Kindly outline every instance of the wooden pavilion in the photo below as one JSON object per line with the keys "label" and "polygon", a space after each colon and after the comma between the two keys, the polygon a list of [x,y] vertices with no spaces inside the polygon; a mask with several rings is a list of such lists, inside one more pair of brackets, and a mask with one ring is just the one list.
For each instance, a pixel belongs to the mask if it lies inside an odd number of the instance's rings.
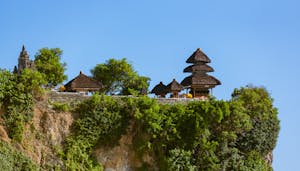
{"label": "wooden pavilion", "polygon": [[169,83],[166,87],[168,93],[171,93],[171,96],[169,96],[173,98],[177,98],[179,97],[179,93],[182,89],[183,91],[183,86],[180,84],[174,79],[173,79],[171,83]]}
{"label": "wooden pavilion", "polygon": [[211,89],[218,85],[222,85],[220,81],[214,77],[207,74],[209,72],[213,72],[214,70],[213,68],[206,64],[211,62],[207,55],[198,48],[186,61],[186,63],[189,63],[194,64],[189,66],[184,69],[184,73],[185,72],[193,73],[192,74],[184,79],[180,84],[186,88],[191,90],[190,92],[193,96],[195,98],[206,98],[209,94],[209,89]]}
{"label": "wooden pavilion", "polygon": [[165,98],[167,93],[168,93],[167,86],[165,85],[161,82],[155,86],[151,91],[151,94],[154,94],[159,97],[164,98]]}
{"label": "wooden pavilion", "polygon": [[103,86],[100,82],[92,78],[87,76],[80,71],[80,74],[76,77],[70,81],[66,84],[64,85],[65,89],[65,91],[70,92],[84,92],[84,93],[100,91],[99,90],[104,87]]}

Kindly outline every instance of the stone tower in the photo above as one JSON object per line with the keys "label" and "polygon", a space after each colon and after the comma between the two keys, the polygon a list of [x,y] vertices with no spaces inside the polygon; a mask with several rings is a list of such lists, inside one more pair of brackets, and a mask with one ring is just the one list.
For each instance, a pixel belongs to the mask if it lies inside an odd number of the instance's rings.
{"label": "stone tower", "polygon": [[18,67],[15,66],[14,73],[21,74],[22,70],[25,70],[23,69],[28,68],[33,69],[34,67],[34,62],[29,59],[29,56],[26,50],[25,51],[25,47],[23,44],[22,51],[20,53],[18,60]]}

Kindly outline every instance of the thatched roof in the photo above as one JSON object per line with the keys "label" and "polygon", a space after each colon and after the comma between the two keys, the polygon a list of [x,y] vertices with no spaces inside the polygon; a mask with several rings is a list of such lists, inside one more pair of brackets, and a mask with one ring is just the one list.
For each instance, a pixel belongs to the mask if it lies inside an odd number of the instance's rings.
{"label": "thatched roof", "polygon": [[203,53],[199,47],[186,61],[188,63],[200,63],[198,62],[210,63],[211,61],[208,57],[204,52]]}
{"label": "thatched roof", "polygon": [[167,86],[165,85],[161,82],[158,84],[152,89],[151,94],[160,95],[162,95],[168,93]]}
{"label": "thatched roof", "polygon": [[167,89],[169,92],[174,91],[181,91],[183,88],[184,87],[180,84],[174,79],[173,80],[173,81],[167,85]]}
{"label": "thatched roof", "polygon": [[214,70],[213,68],[206,64],[199,64],[201,65],[197,64],[199,65],[192,65],[185,68],[183,72],[193,72],[197,71],[195,72],[200,71],[209,72],[213,72]]}
{"label": "thatched roof", "polygon": [[96,91],[100,90],[103,86],[100,82],[94,79],[87,76],[80,71],[80,74],[76,77],[70,81],[66,84],[65,85],[66,91]]}
{"label": "thatched roof", "polygon": [[206,74],[202,74],[196,73],[185,78],[181,83],[181,85],[186,86],[196,85],[200,86],[209,87],[213,87],[217,85],[221,85],[221,82],[219,80],[212,76]]}

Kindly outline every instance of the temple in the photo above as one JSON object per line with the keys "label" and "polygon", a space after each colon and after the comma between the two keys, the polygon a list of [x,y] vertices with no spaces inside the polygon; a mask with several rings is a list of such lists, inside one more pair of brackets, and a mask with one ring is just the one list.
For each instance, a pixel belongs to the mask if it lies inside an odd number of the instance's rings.
{"label": "temple", "polygon": [[14,73],[17,74],[21,74],[22,71],[27,68],[32,69],[35,67],[35,66],[33,61],[29,59],[29,56],[26,50],[25,51],[25,47],[23,44],[22,51],[20,53],[18,60],[18,68],[16,65],[14,68]]}
{"label": "temple", "polygon": [[151,94],[155,94],[157,96],[161,98],[165,98],[167,93],[168,93],[167,86],[165,85],[161,82],[158,84],[152,89]]}
{"label": "temple", "polygon": [[166,87],[168,93],[171,93],[170,97],[173,98],[177,98],[179,97],[179,93],[182,89],[183,91],[183,86],[180,84],[174,79],[173,79],[171,83],[169,83]]}
{"label": "temple", "polygon": [[65,91],[70,92],[82,92],[84,93],[100,91],[99,90],[104,87],[103,86],[100,82],[94,79],[87,76],[80,71],[79,75],[70,81],[66,84],[64,85],[65,89]]}
{"label": "temple", "polygon": [[213,68],[206,64],[211,62],[211,61],[207,55],[199,48],[186,60],[186,64],[187,63],[193,64],[184,69],[183,71],[188,73],[192,73],[192,74],[184,79],[181,83],[181,85],[185,87],[185,89],[189,89],[194,98],[204,98],[208,97],[210,91],[208,91],[218,85],[222,85],[220,81],[214,77],[207,74],[209,72],[213,72],[214,70]]}

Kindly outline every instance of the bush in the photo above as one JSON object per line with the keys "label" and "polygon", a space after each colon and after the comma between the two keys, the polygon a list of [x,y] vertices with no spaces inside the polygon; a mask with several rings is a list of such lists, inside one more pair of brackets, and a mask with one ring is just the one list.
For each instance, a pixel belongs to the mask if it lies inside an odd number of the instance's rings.
{"label": "bush", "polygon": [[30,171],[35,171],[39,170],[38,166],[31,161],[28,157],[26,157],[19,152],[18,152],[6,143],[0,140],[0,170],[7,171],[25,171],[23,170]]}
{"label": "bush", "polygon": [[189,151],[182,150],[178,149],[174,149],[170,151],[170,158],[169,156],[167,160],[168,164],[168,170],[173,171],[195,171],[196,169],[196,167],[191,163],[193,163],[192,158],[192,153]]}
{"label": "bush", "polygon": [[233,100],[241,102],[246,110],[247,113],[250,117],[253,128],[251,130],[240,133],[238,137],[237,146],[241,151],[245,152],[249,152],[254,150],[258,152],[263,156],[264,156],[269,152],[274,149],[277,139],[279,131],[279,121],[277,115],[278,113],[276,108],[274,108],[272,104],[273,100],[269,95],[267,91],[263,88],[251,87],[236,89],[234,95]]}
{"label": "bush", "polygon": [[52,102],[54,103],[51,103],[53,107],[53,109],[57,111],[64,112],[70,111],[70,105],[66,103]]}
{"label": "bush", "polygon": [[19,81],[17,76],[10,73],[11,72],[1,70],[0,73],[0,101],[1,105],[5,112],[3,116],[5,126],[8,131],[9,137],[19,142],[22,140],[24,128],[24,125],[30,121],[33,115],[33,101],[32,94],[28,93],[24,88],[23,84],[19,84]]}

